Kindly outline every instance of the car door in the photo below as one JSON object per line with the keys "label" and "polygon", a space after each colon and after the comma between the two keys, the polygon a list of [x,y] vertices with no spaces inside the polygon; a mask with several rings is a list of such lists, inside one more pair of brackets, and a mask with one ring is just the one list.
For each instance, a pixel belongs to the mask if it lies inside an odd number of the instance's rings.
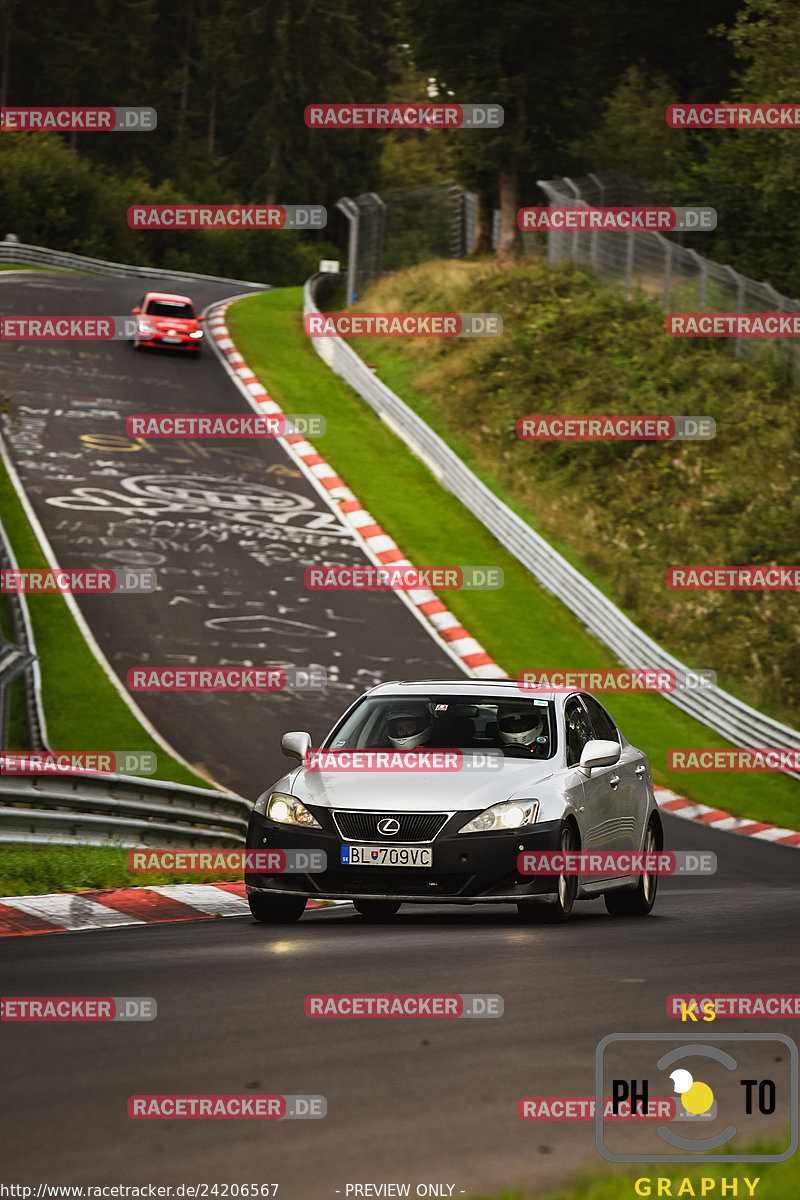
{"label": "car door", "polygon": [[[619,782],[617,767],[594,767],[589,776],[577,771],[573,774],[574,787],[581,786],[583,798],[580,804],[573,793],[573,801],[578,810],[581,827],[582,850],[609,850],[621,848],[618,829],[618,808],[616,792]],[[584,746],[598,736],[580,696],[574,695],[567,699],[564,709],[567,767],[578,767]]]}
{"label": "car door", "polygon": [[587,694],[582,694],[581,698],[587,711],[597,738],[614,741],[621,746],[621,755],[614,774],[620,779],[614,790],[614,817],[618,829],[616,848],[628,850],[637,849],[641,846],[643,822],[647,807],[647,769],[644,763],[644,756],[622,738],[612,718],[596,698]]}

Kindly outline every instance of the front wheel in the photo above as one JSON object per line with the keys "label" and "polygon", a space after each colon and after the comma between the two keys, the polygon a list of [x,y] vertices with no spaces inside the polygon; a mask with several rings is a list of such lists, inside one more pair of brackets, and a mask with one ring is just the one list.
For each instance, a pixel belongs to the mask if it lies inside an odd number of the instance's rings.
{"label": "front wheel", "polygon": [[[610,915],[616,917],[642,916],[650,914],[655,901],[658,881],[658,875],[642,874],[635,889],[616,890],[606,893],[604,897],[605,906]],[[655,854],[660,848],[655,828],[652,822],[648,825],[644,847],[644,854]]]}
{"label": "front wheel", "polygon": [[358,912],[372,922],[379,923],[389,920],[397,913],[401,906],[400,902],[379,900],[359,900],[353,900],[353,905]]}
{"label": "front wheel", "polygon": [[[538,903],[534,901],[519,901],[517,906],[519,915],[524,924],[563,924],[569,919],[577,895],[578,885],[578,875],[561,874],[558,878],[556,902]],[[578,849],[578,842],[572,825],[565,825],[561,832],[559,847],[560,852],[568,854]]]}
{"label": "front wheel", "polygon": [[248,894],[248,901],[251,913],[256,920],[263,923],[293,923],[301,917],[306,907],[307,898],[281,895],[269,896],[262,893]]}

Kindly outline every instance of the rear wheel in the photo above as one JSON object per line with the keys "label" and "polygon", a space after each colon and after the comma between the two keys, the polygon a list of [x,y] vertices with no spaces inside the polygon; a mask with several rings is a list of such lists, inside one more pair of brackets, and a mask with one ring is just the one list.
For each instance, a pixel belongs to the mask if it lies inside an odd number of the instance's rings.
{"label": "rear wheel", "polygon": [[[658,876],[642,874],[636,889],[618,890],[606,893],[604,897],[605,906],[609,914],[615,917],[640,916],[648,915],[652,909],[655,901],[658,881]],[[660,848],[658,834],[652,820],[647,829],[644,846],[644,853],[656,853]]]}
{"label": "rear wheel", "polygon": [[[518,911],[521,921],[530,924],[559,924],[568,921],[574,904],[578,888],[578,876],[563,874],[558,877],[556,902],[542,903],[531,901],[518,901]],[[562,828],[558,849],[563,853],[570,853],[579,848],[577,836],[572,826],[568,824]]]}
{"label": "rear wheel", "polygon": [[307,901],[306,897],[283,896],[279,895],[269,896],[259,893],[248,895],[248,899],[250,910],[254,918],[263,923],[292,923],[300,919],[305,909]]}
{"label": "rear wheel", "polygon": [[353,901],[355,909],[369,920],[376,923],[387,921],[396,915],[401,906],[400,902],[388,900],[364,900],[358,899]]}

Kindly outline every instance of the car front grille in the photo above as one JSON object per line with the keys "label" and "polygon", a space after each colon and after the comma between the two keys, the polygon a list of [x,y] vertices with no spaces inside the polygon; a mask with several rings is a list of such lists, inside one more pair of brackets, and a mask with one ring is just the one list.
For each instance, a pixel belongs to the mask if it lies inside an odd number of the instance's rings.
{"label": "car front grille", "polygon": [[[336,811],[332,814],[338,831],[345,840],[377,840],[383,844],[417,842],[429,842],[433,840],[448,820],[448,813],[369,812]],[[398,822],[400,827],[397,833],[389,836],[381,834],[378,830],[378,823],[387,818],[393,818]]]}
{"label": "car front grille", "polygon": [[400,871],[378,868],[359,871],[328,871],[308,877],[322,896],[329,892],[341,895],[388,894],[422,896],[448,895],[453,896],[460,895],[475,876],[467,873],[455,873],[451,874],[433,873],[428,869],[407,868]]}

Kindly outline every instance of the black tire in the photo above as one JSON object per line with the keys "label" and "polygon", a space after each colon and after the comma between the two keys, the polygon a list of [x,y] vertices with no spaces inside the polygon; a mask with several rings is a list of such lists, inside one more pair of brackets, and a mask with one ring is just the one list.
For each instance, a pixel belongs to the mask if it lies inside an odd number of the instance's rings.
{"label": "black tire", "polygon": [[401,902],[389,900],[364,900],[358,899],[353,901],[353,905],[358,912],[372,922],[379,923],[387,921],[394,917],[401,907]]}
{"label": "black tire", "polygon": [[[557,896],[555,902],[518,901],[517,906],[520,919],[525,924],[563,924],[569,919],[576,898],[578,886],[578,876],[574,875],[558,875]],[[567,824],[562,827],[559,843],[559,849],[566,853],[575,851],[579,849],[578,837],[572,824]]]}
{"label": "black tire", "polygon": [[300,919],[306,907],[307,898],[281,895],[269,896],[260,893],[248,895],[248,901],[251,913],[255,919],[262,923],[277,924],[293,923]]}
{"label": "black tire", "polygon": [[[655,902],[659,875],[641,875],[636,889],[613,890],[604,895],[605,906],[609,914],[614,917],[626,917],[645,916],[650,913]],[[651,819],[646,832],[644,848],[645,853],[654,853],[662,848],[662,839],[658,828]]]}

